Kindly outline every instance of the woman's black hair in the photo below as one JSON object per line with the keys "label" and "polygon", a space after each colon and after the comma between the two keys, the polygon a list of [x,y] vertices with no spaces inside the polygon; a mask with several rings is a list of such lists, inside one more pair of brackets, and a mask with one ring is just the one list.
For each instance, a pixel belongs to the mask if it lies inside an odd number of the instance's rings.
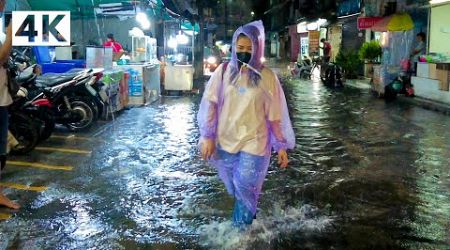
{"label": "woman's black hair", "polygon": [[107,38],[113,40],[114,42],[114,35],[112,33],[108,33],[110,34],[107,34]]}
{"label": "woman's black hair", "polygon": [[417,34],[417,37],[421,37],[423,42],[424,41],[426,40],[426,34],[423,32],[421,32]]}
{"label": "woman's black hair", "polygon": [[237,39],[238,40],[241,38],[248,38],[248,39],[250,38],[243,33],[240,33]]}

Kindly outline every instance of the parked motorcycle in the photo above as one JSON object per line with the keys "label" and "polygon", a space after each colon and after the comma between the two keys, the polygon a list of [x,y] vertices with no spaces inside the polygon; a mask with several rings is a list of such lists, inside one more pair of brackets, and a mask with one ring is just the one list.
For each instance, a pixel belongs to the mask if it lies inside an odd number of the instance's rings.
{"label": "parked motorcycle", "polygon": [[414,90],[412,85],[410,76],[405,73],[402,73],[402,74],[386,86],[385,87],[385,91],[384,96],[385,100],[390,101],[395,100],[398,94],[403,94],[406,96],[410,97],[414,96]]}
{"label": "parked motorcycle", "polygon": [[[42,123],[41,121],[35,119],[29,114],[22,109],[22,105],[28,94],[26,89],[20,87],[19,93],[14,97],[14,101],[9,107],[9,130],[19,143],[20,147],[16,147],[12,149],[12,153],[19,154],[24,154],[28,153],[33,150],[36,146],[39,140],[39,134]],[[17,66],[14,61],[10,60],[7,65],[8,68],[13,76],[17,75],[18,70]]]}
{"label": "parked motorcycle", "polygon": [[[56,123],[64,125],[73,131],[77,131],[89,128],[96,121],[103,111],[103,107],[104,103],[100,99],[98,91],[91,86],[99,83],[99,75],[95,75],[92,70],[80,69],[61,74],[48,74],[41,76],[36,76],[31,66],[18,77],[19,84],[29,90],[29,101],[23,103],[23,108],[39,119],[43,120],[45,124],[42,130],[41,139],[46,139],[51,135]],[[28,61],[22,52],[15,51],[13,54],[15,60],[19,62]]]}
{"label": "parked motorcycle", "polygon": [[295,67],[291,72],[292,75],[296,77],[300,77],[302,79],[311,79],[312,72],[313,68],[313,66],[310,60],[309,59],[305,59],[300,62],[296,62]]}
{"label": "parked motorcycle", "polygon": [[333,63],[322,62],[320,69],[320,77],[322,81],[326,86],[334,88],[340,88],[344,86],[343,84],[342,77],[342,71],[340,67]]}

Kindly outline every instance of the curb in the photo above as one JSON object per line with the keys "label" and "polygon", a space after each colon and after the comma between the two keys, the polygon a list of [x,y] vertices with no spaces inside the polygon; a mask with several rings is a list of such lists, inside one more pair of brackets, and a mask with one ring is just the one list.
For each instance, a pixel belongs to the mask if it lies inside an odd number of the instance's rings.
{"label": "curb", "polygon": [[441,103],[423,98],[417,96],[412,98],[403,96],[399,96],[396,98],[402,102],[419,106],[425,109],[439,112],[448,115],[450,115],[450,106],[449,104]]}
{"label": "curb", "polygon": [[[407,97],[400,95],[398,97],[397,95],[397,100],[403,103],[407,103],[413,105],[421,107],[428,110],[435,111],[448,115],[450,115],[450,105],[445,103],[442,103],[427,99],[416,96],[414,97]],[[345,84],[346,85],[350,87],[352,87],[360,89],[370,89],[371,87],[369,82],[370,81],[366,79],[364,80],[347,80]]]}

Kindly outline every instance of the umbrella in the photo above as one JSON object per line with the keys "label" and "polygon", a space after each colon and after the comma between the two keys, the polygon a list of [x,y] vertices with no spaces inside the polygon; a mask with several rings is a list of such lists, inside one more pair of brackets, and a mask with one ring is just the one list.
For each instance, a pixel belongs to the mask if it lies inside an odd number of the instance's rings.
{"label": "umbrella", "polygon": [[410,30],[414,28],[414,24],[412,19],[410,15],[406,13],[402,13],[400,14],[394,14],[386,17],[377,22],[371,29],[374,31],[380,32],[395,31],[405,31]]}

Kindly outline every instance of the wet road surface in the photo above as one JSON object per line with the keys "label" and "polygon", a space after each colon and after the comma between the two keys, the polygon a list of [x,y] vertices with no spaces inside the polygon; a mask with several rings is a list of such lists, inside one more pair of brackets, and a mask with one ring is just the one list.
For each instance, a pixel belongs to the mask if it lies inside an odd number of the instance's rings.
{"label": "wet road surface", "polygon": [[329,90],[316,81],[286,81],[287,95],[297,139],[297,148],[290,154],[291,162],[289,170],[279,170],[273,162],[264,186],[256,221],[248,232],[240,233],[231,228],[229,222],[233,201],[226,193],[214,170],[198,159],[196,146],[198,137],[195,117],[198,106],[198,97],[165,98],[151,106],[124,111],[114,122],[105,122],[87,133],[74,135],[61,131],[28,156],[11,158],[1,180],[7,194],[23,206],[18,212],[0,208],[0,217],[6,219],[0,222],[0,249],[350,249],[450,249],[450,116],[399,103],[387,103],[372,97],[368,90],[347,88],[341,91]]}

